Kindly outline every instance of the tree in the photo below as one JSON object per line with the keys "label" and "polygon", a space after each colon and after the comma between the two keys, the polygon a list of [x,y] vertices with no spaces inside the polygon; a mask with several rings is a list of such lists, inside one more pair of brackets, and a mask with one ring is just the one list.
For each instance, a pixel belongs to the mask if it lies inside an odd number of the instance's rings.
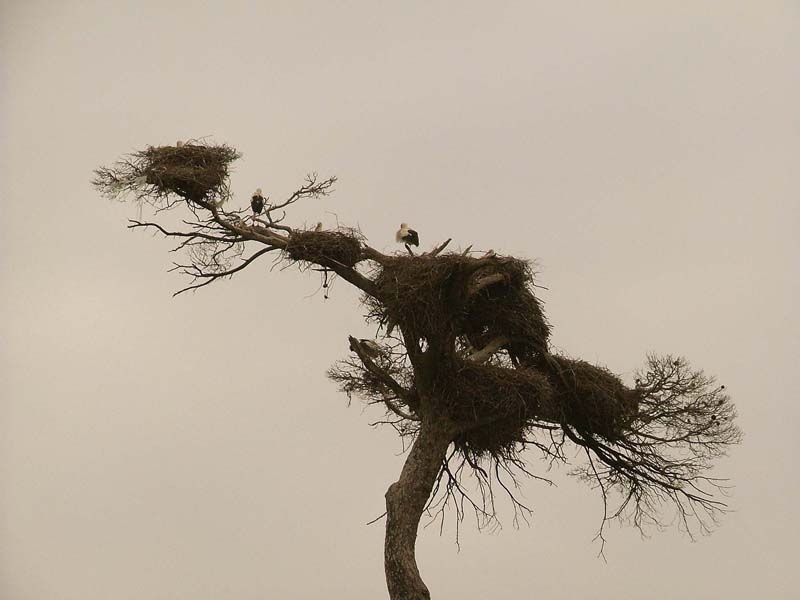
{"label": "tree", "polygon": [[514,495],[521,476],[541,478],[531,471],[525,450],[536,450],[545,460],[568,463],[566,446],[579,447],[586,461],[573,471],[599,489],[606,510],[597,536],[603,541],[603,525],[610,519],[627,519],[640,528],[665,522],[661,509],[670,505],[687,532],[708,531],[727,506],[715,494],[725,491],[724,480],[709,476],[710,462],[740,440],[733,404],[723,387],[681,358],[651,355],[632,388],[604,368],[550,352],[550,329],[537,296],[530,262],[509,256],[446,251],[450,239],[423,254],[384,254],[369,246],[357,230],[309,231],[286,225],[287,209],[301,200],[330,195],[337,179],[308,175],[303,185],[283,200],[266,206],[262,217],[227,208],[229,165],[240,156],[232,147],[195,141],[179,146],[149,147],[95,173],[94,185],[108,196],[129,198],[152,205],[156,212],[187,207],[190,215],[176,231],[153,221],[130,221],[130,229],[151,229],[176,240],[186,259],[173,267],[191,279],[176,295],[228,278],[272,252],[285,263],[319,271],[325,285],[336,276],[361,290],[366,320],[378,327],[378,344],[348,336],[350,355],[334,364],[327,374],[349,396],[355,395],[386,410],[381,423],[391,426],[410,448],[399,478],[386,491],[385,572],[390,597],[394,600],[431,598],[415,563],[417,527],[424,512],[443,518],[448,510],[454,511],[457,525],[471,509],[483,525],[496,522],[496,491],[504,491],[513,506],[515,523],[531,513]]}

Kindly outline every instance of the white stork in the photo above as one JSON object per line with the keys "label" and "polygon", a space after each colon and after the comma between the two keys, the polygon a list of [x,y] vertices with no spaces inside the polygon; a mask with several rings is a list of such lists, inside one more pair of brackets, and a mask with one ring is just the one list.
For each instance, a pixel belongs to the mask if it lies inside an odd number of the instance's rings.
{"label": "white stork", "polygon": [[251,198],[251,208],[253,212],[253,219],[254,219],[263,212],[265,204],[265,200],[263,196],[261,188],[257,188],[253,194]]}
{"label": "white stork", "polygon": [[403,243],[407,246],[410,245],[419,246],[419,239],[418,232],[410,228],[407,223],[401,223],[400,229],[396,233],[396,242]]}

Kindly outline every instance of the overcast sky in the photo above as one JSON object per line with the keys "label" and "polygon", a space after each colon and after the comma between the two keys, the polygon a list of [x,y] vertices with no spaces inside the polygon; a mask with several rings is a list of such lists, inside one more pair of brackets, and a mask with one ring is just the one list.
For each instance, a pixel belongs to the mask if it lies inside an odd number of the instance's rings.
{"label": "overcast sky", "polygon": [[334,360],[347,355],[347,335],[370,336],[355,294],[340,281],[324,301],[316,275],[256,265],[232,280],[172,299],[184,281],[166,272],[172,258],[164,241],[124,228],[138,208],[102,199],[89,185],[93,169],[135,149],[203,136],[234,145],[244,154],[232,177],[235,204],[243,207],[256,185],[274,199],[291,193],[309,170],[340,177],[334,197],[296,207],[289,222],[358,225],[374,247],[394,252],[393,234],[402,220],[419,229],[424,249],[444,239],[538,260],[556,349],[608,367],[628,380],[650,351],[680,354],[727,385],[738,407],[745,440],[716,471],[735,484],[730,513],[713,535],[693,542],[674,528],[643,540],[633,527],[610,527],[605,563],[593,538],[603,513],[600,495],[558,468],[551,474],[558,487],[528,482],[522,493],[536,513],[530,526],[515,530],[505,504],[502,532],[478,533],[465,522],[458,552],[452,526],[420,530],[419,567],[435,598],[788,599],[798,592],[798,477],[798,219],[800,136],[800,5],[796,2],[256,2],[72,1],[5,0],[0,6],[2,145],[0,248],[0,597],[9,600],[369,599],[386,597],[382,563],[383,523],[365,525],[383,512],[383,494],[402,466],[401,446],[392,432],[368,427],[380,414],[351,405],[323,375]]}

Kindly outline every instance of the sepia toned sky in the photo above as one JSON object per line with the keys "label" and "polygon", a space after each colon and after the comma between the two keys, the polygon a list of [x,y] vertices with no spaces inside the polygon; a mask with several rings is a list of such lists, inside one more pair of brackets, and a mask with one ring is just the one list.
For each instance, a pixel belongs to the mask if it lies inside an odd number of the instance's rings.
{"label": "sepia toned sky", "polygon": [[381,414],[339,395],[324,370],[347,353],[347,335],[370,336],[355,293],[339,281],[324,300],[316,274],[276,269],[267,260],[195,294],[171,297],[185,282],[172,273],[168,242],[125,227],[140,209],[101,198],[89,185],[93,169],[135,149],[203,136],[234,145],[244,154],[231,179],[236,205],[244,206],[256,185],[275,200],[291,193],[309,170],[340,177],[334,197],[299,205],[287,222],[357,225],[375,248],[394,252],[393,234],[402,220],[419,229],[424,249],[442,241],[536,259],[556,349],[609,368],[629,381],[649,352],[680,354],[727,386],[738,407],[745,441],[714,471],[735,486],[719,530],[694,542],[675,528],[643,537],[630,526],[609,526],[604,561],[594,538],[602,516],[601,496],[557,466],[551,472],[531,454],[531,469],[558,484],[525,483],[522,497],[536,511],[530,525],[514,529],[509,505],[501,502],[502,531],[478,533],[468,517],[456,547],[453,521],[419,530],[418,563],[434,598],[519,598],[628,600],[792,598],[797,593],[798,481],[798,226],[800,222],[800,4],[768,1],[670,2],[154,2],[4,0],[0,6],[0,596],[8,600],[370,599],[386,597],[382,563],[383,535],[383,493],[400,472],[403,450],[392,431],[368,427]]}

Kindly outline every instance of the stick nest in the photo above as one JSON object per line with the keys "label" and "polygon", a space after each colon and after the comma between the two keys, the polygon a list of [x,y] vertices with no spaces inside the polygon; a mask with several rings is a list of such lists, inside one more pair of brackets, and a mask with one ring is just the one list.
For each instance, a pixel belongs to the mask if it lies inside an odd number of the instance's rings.
{"label": "stick nest", "polygon": [[227,186],[230,164],[240,156],[236,150],[226,145],[209,145],[197,143],[188,143],[182,146],[170,146],[148,147],[145,151],[138,152],[135,156],[141,160],[141,173],[147,177],[147,183],[154,186],[164,193],[173,193],[187,199],[209,199],[218,195],[219,191]]}
{"label": "stick nest", "polygon": [[361,260],[362,246],[362,236],[356,230],[344,228],[334,231],[315,231],[297,230],[291,233],[284,252],[293,260],[325,266],[343,265],[347,267],[352,267]]}
{"label": "stick nest", "polygon": [[488,453],[500,453],[525,440],[526,431],[533,423],[545,420],[558,422],[560,413],[554,399],[552,386],[545,375],[532,369],[511,369],[493,365],[458,360],[438,370],[435,385],[436,392],[434,396],[437,410],[447,414],[449,419],[459,425],[464,431],[455,441],[456,447],[466,455],[478,456]]}
{"label": "stick nest", "polygon": [[569,425],[583,434],[602,437],[612,442],[621,438],[637,414],[639,406],[639,393],[625,386],[618,377],[606,369],[580,360],[574,360],[562,356],[548,355],[542,361],[542,367],[547,374],[554,391],[554,399],[562,414],[563,422]]}
{"label": "stick nest", "polygon": [[[482,347],[490,340],[501,335],[509,338],[511,347],[519,352],[532,354],[546,349],[550,330],[539,301],[532,292],[533,275],[529,262],[512,258],[474,258],[454,253],[435,256],[410,256],[394,257],[383,265],[375,280],[381,303],[371,303],[372,316],[383,323],[392,322],[409,329],[429,341],[453,339],[460,336],[466,339],[476,348]],[[480,285],[492,279],[491,285]]]}

